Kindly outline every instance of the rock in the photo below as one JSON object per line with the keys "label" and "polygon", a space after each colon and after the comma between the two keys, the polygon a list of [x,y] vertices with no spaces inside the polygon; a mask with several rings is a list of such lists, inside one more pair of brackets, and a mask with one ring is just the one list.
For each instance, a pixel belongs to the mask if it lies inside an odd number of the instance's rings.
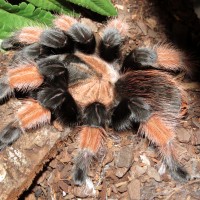
{"label": "rock", "polygon": [[68,192],[68,184],[63,181],[59,181],[58,184],[61,189],[65,192]]}
{"label": "rock", "polygon": [[142,167],[138,165],[136,165],[135,168],[135,172],[137,176],[140,176],[144,174],[147,170],[147,166],[144,166]]}
{"label": "rock", "polygon": [[107,155],[106,156],[106,157],[103,162],[103,166],[113,161],[114,157],[113,158],[113,153],[109,151]]}
{"label": "rock", "polygon": [[137,23],[136,21],[137,25],[140,29],[144,35],[147,35],[147,28],[146,24],[145,24],[141,21],[137,21]]}
{"label": "rock", "polygon": [[121,193],[123,193],[127,191],[127,184],[123,185],[116,189]]}
{"label": "rock", "polygon": [[117,167],[124,167],[129,168],[132,162],[132,148],[129,146],[128,146],[121,148],[121,149],[118,154],[115,158],[115,163]]}
{"label": "rock", "polygon": [[200,145],[200,130],[196,130],[198,131],[193,132],[192,143],[194,145]]}
{"label": "rock", "polygon": [[146,18],[147,24],[151,29],[152,29],[156,28],[157,24],[157,21],[156,20],[152,18],[148,18],[147,20]]}
{"label": "rock", "polygon": [[128,192],[130,200],[140,200],[140,181],[137,179],[133,179],[128,185]]}
{"label": "rock", "polygon": [[161,179],[160,175],[156,169],[152,167],[148,167],[147,173],[150,178],[152,178],[158,182],[162,181],[161,180]]}
{"label": "rock", "polygon": [[5,178],[7,174],[6,170],[3,166],[3,164],[0,164],[0,182],[2,182]]}
{"label": "rock", "polygon": [[129,169],[124,167],[122,168],[117,168],[115,175],[120,178],[122,178],[128,170]]}
{"label": "rock", "polygon": [[187,129],[183,128],[179,128],[177,131],[177,137],[179,141],[180,142],[184,143],[188,143],[190,140],[191,135],[189,134]]}

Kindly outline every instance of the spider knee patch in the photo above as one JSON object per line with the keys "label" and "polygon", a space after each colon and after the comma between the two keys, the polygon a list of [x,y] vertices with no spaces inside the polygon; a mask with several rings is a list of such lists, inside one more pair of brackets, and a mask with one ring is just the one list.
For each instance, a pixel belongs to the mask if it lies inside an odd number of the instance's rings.
{"label": "spider knee patch", "polygon": [[15,89],[24,91],[31,90],[32,90],[40,86],[43,82],[43,77],[39,72],[37,66],[35,62],[26,62],[16,66],[18,67],[10,68],[8,71],[8,79],[10,87]]}
{"label": "spider knee patch", "polygon": [[29,100],[24,102],[24,104],[21,109],[17,112],[17,116],[21,127],[25,130],[25,129],[29,129],[37,127],[46,123],[50,123],[51,115],[50,111],[41,106],[38,102],[32,99]]}
{"label": "spider knee patch", "polygon": [[58,16],[53,22],[53,23],[55,26],[55,27],[60,29],[64,31],[68,31],[71,27],[73,25],[78,22],[77,21],[75,18],[69,16],[63,15],[60,16]]}
{"label": "spider knee patch", "polygon": [[17,40],[21,43],[26,44],[32,44],[38,42],[39,42],[40,38],[40,36],[44,30],[42,28],[38,27],[25,27],[19,31],[16,35]]}

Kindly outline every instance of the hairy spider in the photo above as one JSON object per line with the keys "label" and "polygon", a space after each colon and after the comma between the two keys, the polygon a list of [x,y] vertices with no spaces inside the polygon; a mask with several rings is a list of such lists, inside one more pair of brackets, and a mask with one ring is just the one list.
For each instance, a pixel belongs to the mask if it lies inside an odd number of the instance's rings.
{"label": "hairy spider", "polygon": [[162,161],[174,179],[181,181],[188,180],[189,176],[177,161],[173,144],[177,125],[185,112],[183,108],[187,103],[187,96],[181,86],[174,80],[173,72],[187,71],[184,54],[172,46],[166,44],[149,47],[143,47],[132,50],[125,58],[121,65],[121,46],[128,29],[126,24],[117,19],[109,21],[103,32],[98,45],[91,29],[72,17],[63,15],[54,19],[54,28],[43,29],[39,27],[26,27],[16,33],[11,37],[3,41],[2,45],[3,49],[21,49],[15,53],[12,62],[8,68],[7,75],[0,79],[0,100],[3,101],[13,95],[15,91],[21,91],[27,94],[21,108],[16,113],[16,119],[4,128],[0,134],[0,150],[16,141],[25,130],[32,129],[56,119],[65,126],[75,127],[79,125],[79,152],[75,159],[73,177],[75,184],[81,185],[86,182],[89,166],[92,159],[104,144],[107,136],[106,131],[108,127],[113,129],[116,133],[127,130],[132,130],[137,126],[139,134],[143,134],[153,143],[157,146],[162,157]]}

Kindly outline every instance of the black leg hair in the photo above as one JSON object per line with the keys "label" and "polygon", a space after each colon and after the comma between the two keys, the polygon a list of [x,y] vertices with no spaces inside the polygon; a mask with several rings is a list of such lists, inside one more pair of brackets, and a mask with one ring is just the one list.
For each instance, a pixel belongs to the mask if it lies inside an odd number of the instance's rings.
{"label": "black leg hair", "polygon": [[84,109],[83,122],[86,125],[97,127],[101,127],[105,128],[105,127],[107,120],[107,116],[106,109],[104,105],[98,102],[96,102],[89,105]]}
{"label": "black leg hair", "polygon": [[23,48],[21,51],[15,52],[17,53],[13,56],[12,61],[13,64],[20,64],[20,62],[27,60],[33,60],[39,57],[40,55],[41,49],[40,44],[36,43],[32,44]]}
{"label": "black leg hair", "polygon": [[106,61],[111,62],[112,62],[117,59],[119,59],[120,55],[120,49],[122,42],[122,38],[118,30],[113,28],[114,29],[108,28],[104,31],[104,32],[101,40],[99,46],[99,51],[100,57]]}
{"label": "black leg hair", "polygon": [[72,53],[74,50],[74,43],[70,37],[63,31],[58,29],[48,29],[43,32],[40,37],[41,50],[41,56],[39,57],[45,57],[50,55],[68,53]]}
{"label": "black leg hair", "polygon": [[137,48],[139,49],[132,50],[125,58],[122,66],[121,71],[124,72],[128,69],[132,69],[135,70],[140,69],[149,68],[155,64],[157,60],[157,56],[156,52],[152,49],[144,48]]}
{"label": "black leg hair", "polygon": [[87,178],[89,168],[91,163],[94,156],[90,151],[86,150],[83,150],[79,152],[75,159],[74,169],[73,174],[73,179],[76,185],[81,185],[85,183]]}
{"label": "black leg hair", "polygon": [[49,87],[45,87],[38,91],[36,95],[35,96],[42,106],[50,110],[62,124],[67,126],[68,125],[72,126],[73,125],[77,124],[79,120],[80,114],[78,106],[77,106],[75,101],[69,92],[66,91],[67,89],[68,88],[64,89],[56,87],[51,86]]}
{"label": "black leg hair", "polygon": [[25,46],[25,45],[20,43],[16,38],[15,36],[11,36],[11,37],[4,39],[1,44],[1,48],[5,50],[11,50],[18,49]]}
{"label": "black leg hair", "polygon": [[151,109],[149,105],[145,103],[142,99],[137,98],[134,98],[130,99],[125,99],[121,100],[119,104],[114,108],[111,117],[111,124],[115,131],[121,131],[130,130],[137,127],[139,124],[139,123],[147,120],[151,114]]}
{"label": "black leg hair", "polygon": [[88,54],[90,54],[94,53],[96,45],[96,42],[95,37],[92,31],[86,26],[80,23],[76,23],[71,27],[67,33],[68,34],[71,36],[75,43],[75,46],[78,50]]}
{"label": "black leg hair", "polygon": [[38,67],[40,74],[41,74],[46,78],[51,81],[55,83],[58,81],[60,82],[64,82],[62,83],[66,85],[62,85],[66,87],[67,87],[68,83],[68,71],[65,67],[64,63],[58,60],[53,58],[47,57],[48,58],[41,59],[38,61],[37,62]]}
{"label": "black leg hair", "polygon": [[[102,141],[102,137],[101,133],[103,129],[101,128],[105,128],[107,119],[107,115],[105,106],[102,104],[98,102],[93,102],[95,103],[90,104],[84,109],[83,114],[83,125],[87,127],[89,131],[93,129],[94,128],[99,131],[95,132],[94,132],[90,135],[86,135],[89,133],[87,132],[81,134],[85,134],[79,139],[83,141],[83,146],[80,150],[78,154],[75,159],[75,163],[73,177],[75,184],[80,185],[81,185],[86,182],[89,167],[93,157],[95,156],[101,145]],[[91,144],[84,145],[84,144],[88,142],[89,140]],[[100,134],[96,137],[95,135],[96,133]]]}
{"label": "black leg hair", "polygon": [[4,103],[12,96],[14,91],[13,90],[9,85],[9,84],[6,83],[6,81],[4,81],[1,77],[0,82],[0,105]]}
{"label": "black leg hair", "polygon": [[65,67],[68,69],[69,73],[69,83],[71,84],[77,82],[77,81],[86,79],[92,76],[91,75],[89,72],[89,68],[87,64],[77,56],[72,54],[69,54],[69,56],[68,54],[63,62],[65,63]]}
{"label": "black leg hair", "polygon": [[0,151],[2,150],[9,145],[10,145],[17,140],[20,136],[22,132],[22,131],[19,127],[15,127],[13,124],[13,122],[12,122],[9,124],[1,131],[0,136]]}

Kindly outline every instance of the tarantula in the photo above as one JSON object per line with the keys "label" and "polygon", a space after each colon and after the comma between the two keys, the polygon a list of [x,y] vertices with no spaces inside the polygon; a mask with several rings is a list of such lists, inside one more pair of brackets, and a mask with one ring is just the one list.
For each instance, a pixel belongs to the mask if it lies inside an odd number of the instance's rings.
{"label": "tarantula", "polygon": [[13,96],[16,90],[26,94],[21,108],[16,113],[16,119],[5,127],[0,134],[0,146],[1,150],[18,139],[23,132],[37,127],[56,119],[63,125],[73,127],[79,126],[79,152],[75,159],[73,178],[75,184],[82,185],[86,181],[89,166],[93,157],[97,154],[107,137],[106,130],[111,127],[116,133],[137,128],[138,133],[145,135],[159,150],[164,164],[174,179],[181,181],[190,179],[188,173],[181,167],[176,158],[173,142],[175,137],[176,127],[185,112],[184,108],[187,103],[187,96],[181,86],[174,80],[173,72],[187,71],[184,54],[172,46],[166,44],[149,47],[142,47],[132,50],[121,63],[121,47],[127,32],[127,25],[118,19],[114,19],[108,22],[97,46],[94,34],[89,27],[68,16],[62,15],[54,19],[54,28],[43,29],[39,27],[26,27],[16,33],[11,37],[3,41],[2,45],[3,49],[20,49],[15,54],[5,77],[0,79],[0,101]]}

